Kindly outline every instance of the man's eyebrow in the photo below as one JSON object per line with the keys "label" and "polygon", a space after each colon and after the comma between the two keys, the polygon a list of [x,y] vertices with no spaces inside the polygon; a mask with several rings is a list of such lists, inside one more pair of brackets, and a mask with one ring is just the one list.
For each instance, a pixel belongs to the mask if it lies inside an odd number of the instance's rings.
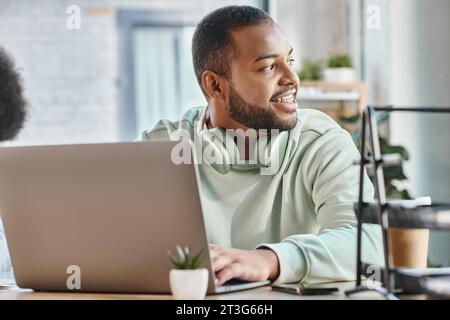
{"label": "man's eyebrow", "polygon": [[[269,54],[267,55],[263,55],[259,57],[255,60],[255,63],[260,61],[263,60],[268,59],[277,58],[280,56],[277,54]],[[291,48],[288,54],[289,55],[291,55],[293,51],[293,48]]]}

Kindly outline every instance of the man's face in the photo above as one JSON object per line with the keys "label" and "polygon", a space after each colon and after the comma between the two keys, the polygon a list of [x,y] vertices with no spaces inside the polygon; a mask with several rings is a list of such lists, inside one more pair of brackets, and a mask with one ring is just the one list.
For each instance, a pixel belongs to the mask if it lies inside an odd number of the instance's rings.
{"label": "man's face", "polygon": [[296,96],[299,84],[299,79],[293,67],[293,60],[292,50],[284,34],[277,25],[270,23],[266,23],[231,32],[237,48],[238,55],[231,56],[231,75],[229,93],[229,101],[230,117],[234,120],[249,128],[258,129],[271,129],[288,130],[294,127],[297,121],[296,112],[298,107]]}

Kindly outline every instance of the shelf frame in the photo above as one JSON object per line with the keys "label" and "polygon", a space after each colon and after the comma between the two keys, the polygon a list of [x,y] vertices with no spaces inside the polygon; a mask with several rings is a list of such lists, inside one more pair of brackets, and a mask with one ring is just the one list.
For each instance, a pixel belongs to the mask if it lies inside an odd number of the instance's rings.
{"label": "shelf frame", "polygon": [[[357,219],[357,242],[356,273],[357,279],[355,288],[345,292],[346,296],[365,291],[375,291],[380,293],[388,299],[398,299],[395,295],[395,270],[393,267],[393,261],[389,243],[389,230],[390,226],[389,219],[389,205],[386,199],[386,191],[384,185],[384,176],[382,168],[385,164],[382,157],[380,148],[378,131],[375,114],[377,111],[394,112],[413,112],[436,113],[445,113],[450,114],[450,108],[432,107],[420,107],[416,108],[412,107],[395,107],[391,106],[383,107],[367,106],[362,113],[362,120],[361,151],[359,164],[360,168],[359,175],[359,184],[358,199],[356,211]],[[374,166],[374,170],[375,204],[374,204],[377,215],[377,222],[381,225],[385,267],[383,269],[381,283],[381,287],[370,287],[362,284],[363,269],[363,265],[361,252],[362,248],[362,226],[364,222],[364,208],[370,204],[363,202],[365,168],[368,164]],[[367,151],[370,146],[370,153]]]}

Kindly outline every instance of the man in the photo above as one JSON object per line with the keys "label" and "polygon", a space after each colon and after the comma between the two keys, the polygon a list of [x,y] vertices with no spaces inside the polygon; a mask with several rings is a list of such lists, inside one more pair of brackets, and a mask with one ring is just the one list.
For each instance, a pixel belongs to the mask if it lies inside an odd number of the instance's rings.
{"label": "man", "polygon": [[[355,279],[356,262],[356,221],[353,205],[357,198],[358,182],[358,167],[352,165],[353,160],[359,158],[358,152],[348,133],[327,116],[318,111],[303,109],[298,111],[296,98],[300,83],[293,66],[293,50],[279,26],[261,10],[246,6],[230,6],[213,11],[199,23],[193,38],[192,50],[195,73],[208,103],[207,107],[189,109],[178,122],[162,121],[152,130],[142,133],[142,140],[176,139],[180,130],[187,130],[194,139],[202,139],[213,132],[219,143],[229,140],[229,130],[278,129],[285,142],[277,143],[281,159],[270,175],[261,173],[260,167],[252,165],[232,165],[228,168],[218,168],[206,161],[199,165],[201,194],[213,268],[219,285],[233,278],[256,281],[269,279],[277,283],[296,282],[313,282]],[[380,233],[374,226],[364,228],[363,249],[365,261],[382,264]],[[251,144],[247,141],[244,146],[237,144],[241,158],[249,159]],[[373,198],[373,188],[369,185],[364,192],[366,200]],[[270,141],[265,134],[258,136],[258,140]],[[224,134],[223,139],[216,132]],[[272,143],[265,145],[269,149]]]}
{"label": "man", "polygon": [[[25,119],[26,111],[26,102],[23,96],[23,92],[20,77],[15,68],[13,61],[6,52],[0,46],[0,142],[13,139],[18,133],[22,127]],[[2,284],[2,280],[11,277],[11,266],[7,250],[2,221],[0,218],[0,287]]]}

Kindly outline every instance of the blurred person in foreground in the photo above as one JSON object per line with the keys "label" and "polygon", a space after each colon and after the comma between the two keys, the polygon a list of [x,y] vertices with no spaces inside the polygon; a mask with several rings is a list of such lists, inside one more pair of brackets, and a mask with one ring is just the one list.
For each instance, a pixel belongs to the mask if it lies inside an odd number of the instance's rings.
{"label": "blurred person in foreground", "polygon": [[[22,128],[26,117],[27,109],[27,104],[23,94],[22,81],[11,56],[0,46],[0,142],[14,139]],[[1,218],[1,211],[0,213],[0,286],[13,283],[12,268],[7,248],[5,235]]]}

